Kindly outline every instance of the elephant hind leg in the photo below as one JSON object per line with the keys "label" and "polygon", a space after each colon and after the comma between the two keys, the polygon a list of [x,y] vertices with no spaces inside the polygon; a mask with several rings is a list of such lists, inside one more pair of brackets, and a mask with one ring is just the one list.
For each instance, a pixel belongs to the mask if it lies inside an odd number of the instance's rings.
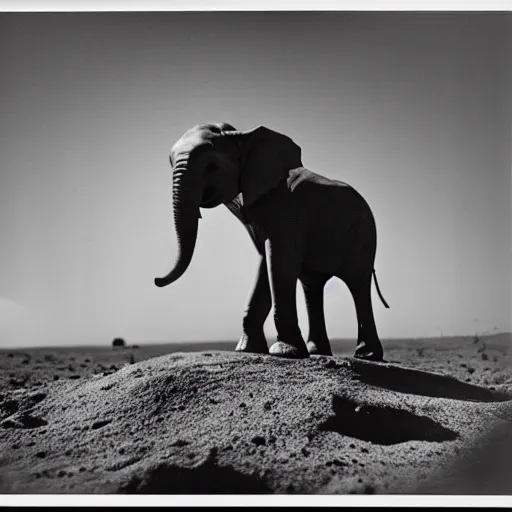
{"label": "elephant hind leg", "polygon": [[372,305],[371,294],[371,272],[369,275],[359,279],[349,279],[345,281],[350,290],[354,300],[356,310],[358,325],[358,340],[355,352],[354,357],[374,361],[383,361],[383,348],[377,332]]}
{"label": "elephant hind leg", "polygon": [[324,286],[331,276],[324,274],[302,274],[300,279],[304,292],[309,324],[309,333],[306,344],[308,351],[311,355],[332,355],[332,352],[326,329],[324,311]]}

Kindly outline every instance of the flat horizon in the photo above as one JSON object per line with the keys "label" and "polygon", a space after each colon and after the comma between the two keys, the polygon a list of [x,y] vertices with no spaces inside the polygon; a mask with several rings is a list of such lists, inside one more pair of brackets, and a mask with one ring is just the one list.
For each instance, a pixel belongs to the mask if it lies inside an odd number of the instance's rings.
{"label": "flat horizon", "polygon": [[[485,339],[497,337],[509,337],[512,343],[512,332],[505,332],[483,333],[439,336],[389,337],[381,337],[381,342],[418,341],[424,340],[459,339],[474,339],[476,335],[480,339]],[[233,344],[233,350],[236,345],[237,339],[225,339],[221,340],[205,340],[183,341],[155,341],[147,342],[141,341],[127,342],[125,339],[125,347],[116,347],[116,350],[138,346],[149,347],[154,346],[177,345],[226,344],[224,345]],[[20,351],[28,349],[35,350],[53,349],[58,350],[93,348],[105,348],[112,349],[112,341],[104,343],[60,345],[35,345],[13,346],[4,346],[0,347],[0,352],[11,351]],[[337,337],[330,339],[331,344],[342,343],[355,343],[357,338],[343,338]]]}

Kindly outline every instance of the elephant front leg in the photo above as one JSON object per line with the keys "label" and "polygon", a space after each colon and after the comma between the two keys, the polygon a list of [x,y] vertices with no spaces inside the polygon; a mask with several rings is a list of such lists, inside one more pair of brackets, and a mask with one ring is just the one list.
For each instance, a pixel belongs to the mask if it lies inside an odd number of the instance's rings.
{"label": "elephant front leg", "polygon": [[324,287],[327,279],[322,276],[301,276],[301,280],[304,292],[309,324],[309,334],[307,340],[307,348],[309,353],[313,355],[332,355],[332,352],[326,330],[324,310]]}
{"label": "elephant front leg", "polygon": [[299,268],[296,252],[291,245],[267,242],[265,247],[274,312],[274,317],[277,334],[277,341],[270,347],[269,354],[276,356],[290,358],[308,358],[309,354],[298,324],[296,300],[296,290]]}
{"label": "elephant front leg", "polygon": [[255,283],[250,295],[247,307],[244,313],[243,324],[243,332],[235,350],[243,352],[260,353],[268,353],[268,348],[264,332],[264,323],[271,309],[271,295],[265,258],[262,256],[259,264]]}

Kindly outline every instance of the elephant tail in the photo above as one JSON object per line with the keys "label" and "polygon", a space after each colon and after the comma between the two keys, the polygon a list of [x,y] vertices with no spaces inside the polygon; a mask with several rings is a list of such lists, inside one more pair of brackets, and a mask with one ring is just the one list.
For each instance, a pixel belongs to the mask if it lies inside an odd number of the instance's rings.
{"label": "elephant tail", "polygon": [[372,271],[376,287],[379,297],[386,308],[389,308],[389,306],[385,300],[382,295],[379,287],[377,278],[376,273],[374,268],[373,271]]}

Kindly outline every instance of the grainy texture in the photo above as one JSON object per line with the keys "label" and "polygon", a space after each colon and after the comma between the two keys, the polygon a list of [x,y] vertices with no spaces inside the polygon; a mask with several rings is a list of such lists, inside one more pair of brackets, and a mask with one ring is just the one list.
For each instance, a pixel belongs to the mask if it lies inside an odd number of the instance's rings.
{"label": "grainy texture", "polygon": [[[147,347],[113,350],[86,348],[64,350],[48,349],[0,352],[3,378],[0,400],[0,493],[368,493],[510,493],[512,478],[511,463],[503,456],[512,446],[510,437],[512,378],[510,374],[510,336],[496,336],[479,339],[464,338],[384,342],[388,364],[366,362],[338,355],[334,357],[315,356],[307,360],[286,360],[269,356],[206,350],[157,355],[180,347]],[[341,355],[353,347],[334,343]]]}

